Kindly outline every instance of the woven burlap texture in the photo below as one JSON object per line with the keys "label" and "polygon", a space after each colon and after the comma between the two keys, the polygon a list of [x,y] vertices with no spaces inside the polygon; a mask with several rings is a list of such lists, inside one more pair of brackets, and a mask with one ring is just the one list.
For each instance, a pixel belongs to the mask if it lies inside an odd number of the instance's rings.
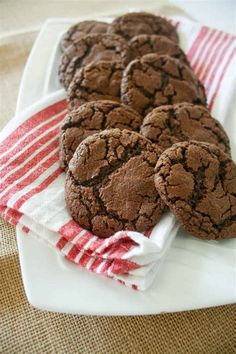
{"label": "woven burlap texture", "polygon": [[[235,326],[235,306],[226,306],[196,311],[155,316],[119,317],[105,317],[75,316],[44,312],[31,307],[27,301],[24,291],[21,276],[14,228],[0,219],[0,341],[0,353],[7,353],[135,353],[236,353]],[[37,33],[30,32],[26,34],[10,36],[0,41],[0,129],[4,126],[14,113],[20,80],[25,63]]]}

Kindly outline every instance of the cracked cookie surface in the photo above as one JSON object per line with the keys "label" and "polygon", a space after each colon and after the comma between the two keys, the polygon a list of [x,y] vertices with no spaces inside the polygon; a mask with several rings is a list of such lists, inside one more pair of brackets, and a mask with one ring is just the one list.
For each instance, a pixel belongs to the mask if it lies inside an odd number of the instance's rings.
{"label": "cracked cookie surface", "polygon": [[67,169],[68,164],[79,144],[87,137],[102,130],[110,128],[128,129],[138,131],[142,122],[142,117],[133,109],[123,104],[117,103],[119,102],[100,100],[102,101],[96,101],[85,103],[77,109],[67,114],[67,115],[63,121],[60,132],[60,164],[63,169]]}
{"label": "cracked cookie surface", "polygon": [[67,31],[63,37],[61,41],[61,47],[62,51],[65,51],[69,46],[75,42],[80,38],[88,34],[101,33],[105,33],[107,32],[108,24],[104,22],[96,21],[90,20],[92,21],[82,21],[70,27]]}
{"label": "cracked cookie surface", "polygon": [[111,100],[115,101],[120,102],[120,88],[121,80],[124,68],[123,64],[116,62],[104,62],[100,61],[102,62],[89,64],[77,71],[67,91],[68,110],[71,110],[77,108],[81,105],[89,101],[100,100]]}
{"label": "cracked cookie surface", "polygon": [[165,149],[169,148],[175,143],[183,141],[193,140],[202,141],[214,144],[220,147],[225,152],[230,154],[230,146],[229,139],[222,125],[215,119],[211,116],[209,110],[205,107],[188,103],[180,103],[180,104],[161,106],[154,109],[144,118],[142,125],[140,129],[140,133],[152,141]]}
{"label": "cracked cookie surface", "polygon": [[142,114],[147,114],[154,108],[162,105],[179,103],[182,102],[187,102],[206,105],[206,100],[205,91],[203,86],[189,67],[185,65],[179,60],[166,55],[148,54],[138,59],[136,59],[129,63],[124,71],[121,83],[121,96],[122,102],[132,107]]}
{"label": "cracked cookie surface", "polygon": [[229,156],[215,145],[201,142],[191,141],[178,143],[164,151],[157,163],[155,170],[155,185],[162,198],[176,216],[183,228],[195,236],[204,239],[212,239],[231,238],[236,237],[236,166]]}
{"label": "cracked cookie surface", "polygon": [[131,59],[131,51],[128,46],[127,42],[121,37],[113,34],[90,34],[82,37],[72,44],[66,50],[62,55],[59,67],[59,79],[62,85],[66,88],[68,87],[72,79],[75,74],[76,70],[90,63],[97,63],[101,61],[107,61],[120,62],[126,65]]}
{"label": "cracked cookie surface", "polygon": [[145,35],[139,35],[132,38],[129,43],[131,49],[133,53],[133,57],[138,58],[136,57],[141,57],[146,54],[155,53],[159,55],[168,55],[175,58],[180,60],[187,65],[189,64],[187,57],[183,51],[176,42],[173,41],[164,36],[154,35],[149,35],[143,34]]}
{"label": "cracked cookie surface", "polygon": [[123,37],[128,40],[137,35],[142,34],[153,34],[162,35],[167,37],[176,42],[178,42],[178,36],[175,27],[168,21],[162,17],[154,15],[149,13],[143,12],[137,13],[128,13],[119,17],[115,18],[109,27],[107,32],[115,33]]}
{"label": "cracked cookie surface", "polygon": [[161,153],[161,150],[144,137],[137,133],[132,131],[115,129],[109,129],[93,135],[82,141],[73,156],[69,164],[69,168],[67,172],[65,190],[66,203],[73,219],[86,229],[90,230],[96,235],[105,238],[120,230],[124,229],[133,230],[141,232],[148,230],[156,224],[165,209],[165,204],[161,199],[155,188],[154,181],[154,169],[157,160]]}

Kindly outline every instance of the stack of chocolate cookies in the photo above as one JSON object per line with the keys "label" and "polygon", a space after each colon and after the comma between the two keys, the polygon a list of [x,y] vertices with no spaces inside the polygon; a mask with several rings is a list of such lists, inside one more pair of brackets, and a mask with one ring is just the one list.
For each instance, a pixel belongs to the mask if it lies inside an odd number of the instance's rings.
{"label": "stack of chocolate cookies", "polygon": [[66,202],[71,215],[75,221],[98,236],[105,238],[123,229],[145,232],[157,224],[162,214],[169,208],[176,216],[182,226],[194,236],[204,239],[215,239],[236,237],[236,164],[231,160],[229,139],[222,126],[209,112],[204,88],[194,73],[185,54],[178,44],[178,37],[175,27],[164,18],[146,13],[129,13],[117,18],[110,24],[94,21],[80,22],[69,29],[61,41],[62,56],[59,71],[59,80],[67,91],[68,113],[62,124],[60,134],[60,162],[67,175],[65,189]]}

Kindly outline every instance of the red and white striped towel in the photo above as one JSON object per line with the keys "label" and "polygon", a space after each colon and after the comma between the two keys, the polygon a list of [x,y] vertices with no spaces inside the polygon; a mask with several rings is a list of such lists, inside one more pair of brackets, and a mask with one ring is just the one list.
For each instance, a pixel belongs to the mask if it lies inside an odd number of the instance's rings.
{"label": "red and white striped towel", "polygon": [[[61,93],[56,93],[31,107],[21,115],[14,118],[3,131],[0,136],[0,212],[5,219],[15,225],[19,225],[26,234],[35,234],[50,245],[56,248],[70,261],[92,271],[117,280],[126,285],[136,289],[144,290],[150,285],[175,235],[178,226],[172,214],[166,213],[156,227],[145,235],[129,231],[122,231],[105,240],[99,238],[83,229],[72,220],[66,208],[64,200],[64,184],[65,176],[59,166],[58,159],[58,133],[60,123],[66,113],[66,103]],[[182,47],[187,52],[189,60],[198,76],[206,88],[208,103],[213,115],[223,123],[231,104],[232,96],[235,91],[236,40],[234,36],[187,21],[179,21],[177,25]]]}

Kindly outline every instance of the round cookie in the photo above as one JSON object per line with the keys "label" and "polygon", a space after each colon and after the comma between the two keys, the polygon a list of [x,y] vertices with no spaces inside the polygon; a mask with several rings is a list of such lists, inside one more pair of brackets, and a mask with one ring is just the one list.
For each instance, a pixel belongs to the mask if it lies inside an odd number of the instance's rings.
{"label": "round cookie", "polygon": [[60,132],[60,164],[63,169],[67,169],[69,161],[70,161],[78,145],[87,137],[102,130],[110,128],[128,129],[138,131],[142,122],[142,117],[135,111],[131,108],[118,102],[101,100],[102,101],[95,101],[86,103],[68,114],[63,121]]}
{"label": "round cookie", "polygon": [[110,100],[120,102],[120,88],[121,80],[124,68],[122,63],[116,62],[102,62],[97,63],[93,63],[86,66],[78,70],[75,75],[67,91],[68,109],[71,110],[77,108],[81,105],[88,101],[101,100]]}
{"label": "round cookie", "polygon": [[123,37],[128,40],[137,35],[144,34],[153,34],[162,35],[167,37],[176,42],[178,42],[178,36],[175,27],[168,21],[162,17],[154,15],[149,13],[143,12],[138,12],[136,13],[128,13],[119,17],[115,18],[109,27],[108,32],[117,34]]}
{"label": "round cookie", "polygon": [[77,69],[78,69],[90,63],[96,63],[100,61],[117,61],[123,63],[125,66],[131,59],[131,51],[128,46],[127,42],[121,37],[113,34],[91,34],[82,37],[72,44],[66,50],[62,55],[59,67],[59,79],[62,85],[67,88],[71,81]]}
{"label": "round cookie", "polygon": [[106,33],[108,28],[108,24],[107,23],[98,21],[91,20],[89,21],[83,21],[76,24],[70,27],[67,31],[63,37],[61,41],[61,47],[62,51],[64,51],[72,44],[85,35],[89,34],[98,33]]}
{"label": "round cookie", "polygon": [[72,217],[80,225],[86,229],[103,238],[109,237],[116,232],[125,229],[141,232],[148,230],[156,224],[165,209],[165,205],[161,199],[155,188],[154,181],[154,168],[157,160],[161,153],[160,149],[144,137],[134,131],[115,129],[109,129],[93,135],[83,140],[76,150],[69,164],[69,168],[67,172],[65,190],[66,203]]}
{"label": "round cookie", "polygon": [[206,98],[204,88],[191,69],[180,61],[167,55],[147,54],[140,58],[131,61],[124,71],[121,83],[121,98],[123,103],[129,105],[140,113],[145,115],[150,112],[153,108],[167,104],[173,104],[183,102],[187,102],[206,105]]}
{"label": "round cookie", "polygon": [[130,47],[133,53],[133,58],[141,57],[147,54],[154,53],[161,55],[168,55],[175,58],[180,60],[187,65],[189,65],[188,59],[183,51],[176,42],[173,41],[164,36],[142,34],[144,35],[140,35],[133,37],[130,41]]}
{"label": "round cookie", "polygon": [[220,122],[211,117],[209,110],[205,107],[184,102],[179,104],[163,106],[158,107],[152,110],[144,119],[140,129],[140,133],[164,149],[171,147],[174,143],[191,140],[203,141],[217,145],[225,152],[230,154],[230,146],[229,139]]}
{"label": "round cookie", "polygon": [[214,145],[201,142],[190,141],[175,144],[164,152],[159,159],[155,169],[155,185],[163,200],[170,208],[177,218],[185,230],[186,230],[196,237],[204,239],[212,239],[231,238],[236,237],[236,165],[227,154],[226,154],[218,147]]}

